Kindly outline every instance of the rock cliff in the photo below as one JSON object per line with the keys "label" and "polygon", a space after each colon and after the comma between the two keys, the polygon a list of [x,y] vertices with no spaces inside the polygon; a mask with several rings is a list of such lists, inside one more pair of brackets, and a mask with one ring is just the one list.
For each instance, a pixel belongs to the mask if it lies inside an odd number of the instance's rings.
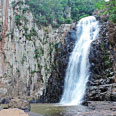
{"label": "rock cliff", "polygon": [[[88,82],[87,87],[85,98],[85,100],[90,101],[116,101],[116,24],[113,24],[112,22],[102,19],[99,17],[97,17],[100,23],[100,30],[99,37],[94,41],[92,43],[89,56],[90,65],[90,77]],[[64,85],[64,81],[65,73],[69,58],[71,52],[74,46],[75,42],[76,36],[75,37],[76,30],[74,27],[67,35],[64,46],[61,45],[59,51],[57,51],[54,64],[55,66],[53,67],[55,67],[48,81],[48,85],[46,90],[44,93],[43,101],[48,102],[59,102],[60,99],[62,94]]]}
{"label": "rock cliff", "polygon": [[[0,11],[2,15],[0,18],[0,102],[4,103],[8,102],[8,99],[19,96],[22,97],[27,97],[28,95],[30,101],[34,99],[38,99],[44,102],[57,102],[60,100],[63,90],[65,73],[66,69],[69,59],[70,54],[72,51],[75,44],[75,40],[77,39],[76,32],[75,24],[63,24],[58,28],[54,28],[50,25],[46,27],[37,25],[29,7],[25,2],[25,0],[0,0]],[[92,43],[89,58],[91,66],[90,67],[90,76],[87,90],[85,98],[87,100],[96,100],[101,101],[105,100],[112,101],[116,101],[116,25],[109,21],[100,19],[101,30],[98,38]]]}
{"label": "rock cliff", "polygon": [[91,71],[90,78],[88,83],[87,94],[86,99],[90,100],[99,101],[116,101],[116,35],[116,25],[109,21],[104,22],[103,20],[101,23],[101,29],[100,33],[99,38],[92,43],[89,59],[91,64],[90,71]]}
{"label": "rock cliff", "polygon": [[58,44],[56,48],[57,49],[55,53],[55,57],[53,65],[54,69],[52,70],[50,78],[48,79],[48,83],[46,88],[43,92],[43,95],[41,97],[41,101],[44,102],[54,103],[59,102],[60,99],[63,92],[64,84],[64,80],[65,74],[69,60],[69,57],[74,47],[76,39],[77,39],[76,33],[76,29],[74,24],[73,23],[73,28],[67,33],[64,43],[64,45],[61,43]]}
{"label": "rock cliff", "polygon": [[1,9],[6,16],[2,15],[2,25],[6,24],[7,29],[6,31],[3,26],[3,31],[1,35],[0,50],[0,81],[0,97],[3,102],[4,97],[6,98],[10,98],[18,96],[24,97],[25,96],[30,96],[38,98],[42,93],[42,92],[45,87],[52,70],[53,66],[54,58],[55,47],[60,41],[63,45],[64,43],[64,39],[67,31],[69,31],[71,27],[72,26],[68,24],[62,25],[57,29],[50,27],[52,26],[44,27],[38,27],[36,24],[32,14],[30,10],[29,6],[26,5],[24,0],[10,0],[6,1],[0,0],[3,2],[4,6],[5,7]]}

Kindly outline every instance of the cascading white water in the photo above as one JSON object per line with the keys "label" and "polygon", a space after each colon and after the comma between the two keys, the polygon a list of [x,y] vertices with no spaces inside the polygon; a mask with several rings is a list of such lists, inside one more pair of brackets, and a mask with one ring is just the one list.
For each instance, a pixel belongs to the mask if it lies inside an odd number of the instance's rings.
{"label": "cascading white water", "polygon": [[64,91],[61,99],[60,104],[69,105],[77,105],[82,103],[86,88],[86,85],[88,81],[89,75],[89,61],[88,57],[90,49],[91,42],[96,39],[97,36],[99,32],[99,27],[98,22],[94,16],[88,16],[90,17],[86,17],[80,20],[78,24],[76,25],[77,33],[76,31],[77,37],[77,41],[76,41],[74,49],[69,59],[68,67],[67,67],[64,86]]}

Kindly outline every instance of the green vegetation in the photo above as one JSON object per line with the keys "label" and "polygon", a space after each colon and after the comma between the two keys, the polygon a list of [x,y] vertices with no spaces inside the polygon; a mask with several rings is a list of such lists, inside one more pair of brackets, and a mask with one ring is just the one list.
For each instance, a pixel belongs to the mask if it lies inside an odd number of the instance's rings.
{"label": "green vegetation", "polygon": [[37,49],[33,52],[35,52],[34,58],[37,59],[40,55],[39,50]]}
{"label": "green vegetation", "polygon": [[54,48],[53,43],[50,43],[49,46],[50,46],[49,51],[50,56],[52,56],[52,53],[55,47]]}
{"label": "green vegetation", "polygon": [[[26,0],[26,2],[24,2],[30,6],[30,10],[28,7],[22,9],[24,14],[27,11],[31,10],[34,16],[34,19],[39,26],[41,25],[48,26],[50,24],[54,27],[59,27],[60,24],[64,24],[68,23],[69,24],[73,22],[75,22],[79,20],[84,17],[91,15],[95,9],[98,9],[100,11],[99,15],[106,15],[110,18],[108,19],[111,20],[115,23],[116,23],[116,0],[111,0],[108,2],[103,1],[105,0]],[[15,20],[17,25],[20,26],[21,24],[20,20],[25,20],[26,23],[26,20],[23,16],[16,15]],[[25,4],[22,2],[17,2],[13,1],[12,4],[13,8],[18,5]]]}
{"label": "green vegetation", "polygon": [[22,66],[23,65],[26,59],[26,56],[24,54],[21,61]]}
{"label": "green vegetation", "polygon": [[35,49],[34,54],[34,58],[36,59],[41,56],[44,55],[44,50],[41,46],[40,49]]}
{"label": "green vegetation", "polygon": [[12,4],[11,2],[13,8],[15,8],[18,4],[20,6],[21,5],[25,2],[21,1],[16,2],[15,0],[13,2],[12,0]]}
{"label": "green vegetation", "polygon": [[19,20],[21,20],[21,16],[20,15],[16,15],[15,18],[15,22],[17,26],[20,26],[21,25],[21,21]]}
{"label": "green vegetation", "polygon": [[21,26],[22,25],[21,21],[24,21],[26,24],[28,21],[24,15],[16,15],[15,18],[15,22],[17,26]]}
{"label": "green vegetation", "polygon": [[36,73],[38,71],[33,70],[32,72],[31,70],[31,73],[32,75]]}
{"label": "green vegetation", "polygon": [[96,0],[26,0],[26,4],[28,4],[29,5],[31,10],[38,25],[42,25],[46,26],[50,24],[54,27],[58,27],[60,24],[71,23],[77,21],[81,18],[85,17],[92,14],[92,13],[96,8]]}
{"label": "green vegetation", "polygon": [[2,41],[2,36],[0,36],[0,41]]}
{"label": "green vegetation", "polygon": [[105,69],[105,73],[107,77],[111,77],[113,75],[110,74],[113,70],[112,66],[113,64],[112,60],[111,60],[109,52],[108,52],[106,48],[105,50],[105,43],[103,41],[100,45],[102,57],[102,61],[104,62],[103,68]]}
{"label": "green vegetation", "polygon": [[0,32],[2,32],[2,22],[0,22]]}
{"label": "green vegetation", "polygon": [[100,15],[107,15],[109,19],[110,20],[114,22],[115,24],[116,22],[116,0],[110,0],[109,2],[105,2],[102,0],[101,1],[97,3],[97,7],[99,11],[100,10],[103,12],[100,12]]}
{"label": "green vegetation", "polygon": [[24,27],[25,33],[23,34],[26,38],[28,40],[32,40],[32,37],[38,37],[38,35],[35,29],[32,27],[30,31],[28,29],[25,25]]}

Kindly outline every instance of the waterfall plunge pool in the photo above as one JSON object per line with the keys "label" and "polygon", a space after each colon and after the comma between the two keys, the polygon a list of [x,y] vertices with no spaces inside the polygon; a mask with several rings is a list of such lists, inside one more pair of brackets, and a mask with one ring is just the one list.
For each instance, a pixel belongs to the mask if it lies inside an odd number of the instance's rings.
{"label": "waterfall plunge pool", "polygon": [[88,106],[79,105],[75,106],[62,106],[58,104],[31,104],[31,112],[34,112],[43,116],[116,116],[116,102],[106,101],[89,101],[91,102],[87,102],[89,103]]}
{"label": "waterfall plunge pool", "polygon": [[90,109],[85,106],[80,105],[76,106],[64,106],[57,104],[31,104],[31,112],[34,112],[40,114],[44,116],[73,116],[81,114],[83,112],[88,112],[92,109]]}
{"label": "waterfall plunge pool", "polygon": [[[32,115],[28,115],[31,116],[116,116],[116,102],[106,101],[89,101],[88,104],[89,102],[88,106],[76,105],[78,106],[62,106],[58,104],[41,104],[43,103],[39,104],[40,103],[36,104],[31,104],[31,112],[28,113]],[[2,108],[8,107],[7,106],[7,104],[1,104]]]}

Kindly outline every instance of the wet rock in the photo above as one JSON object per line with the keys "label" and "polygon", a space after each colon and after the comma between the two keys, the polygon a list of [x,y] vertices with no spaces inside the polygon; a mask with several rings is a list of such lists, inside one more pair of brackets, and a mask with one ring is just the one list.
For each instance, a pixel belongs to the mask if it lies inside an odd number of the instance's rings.
{"label": "wet rock", "polygon": [[82,105],[87,106],[88,106],[89,102],[90,101],[86,101],[86,100],[82,102]]}
{"label": "wet rock", "polygon": [[111,101],[116,101],[115,96],[115,91],[113,94],[113,91],[115,87],[115,65],[114,65],[116,60],[115,59],[114,47],[115,45],[114,37],[115,29],[115,25],[110,22],[104,22],[104,20],[100,18],[101,30],[99,34],[99,36],[97,40],[93,41],[91,46],[89,58],[90,64],[90,76],[88,84],[87,83],[88,87],[86,93],[86,100],[101,101],[106,101],[104,100]]}

